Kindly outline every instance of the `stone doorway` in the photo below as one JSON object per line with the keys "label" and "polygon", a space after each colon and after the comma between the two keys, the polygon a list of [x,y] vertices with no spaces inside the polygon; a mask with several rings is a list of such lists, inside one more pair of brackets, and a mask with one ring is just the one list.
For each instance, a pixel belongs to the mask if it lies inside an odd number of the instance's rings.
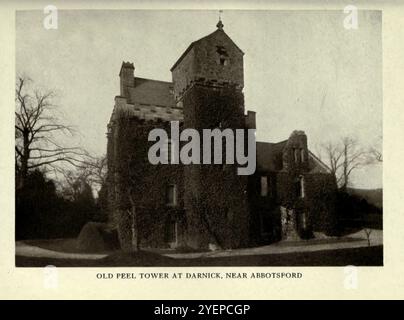
{"label": "stone doorway", "polygon": [[178,246],[178,223],[175,221],[169,221],[167,225],[166,238],[168,240],[166,240],[170,248],[177,248]]}

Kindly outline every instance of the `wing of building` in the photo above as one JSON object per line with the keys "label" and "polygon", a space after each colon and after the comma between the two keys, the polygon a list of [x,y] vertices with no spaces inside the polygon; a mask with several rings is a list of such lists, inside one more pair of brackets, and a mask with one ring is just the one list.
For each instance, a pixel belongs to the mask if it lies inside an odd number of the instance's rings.
{"label": "wing of building", "polygon": [[[326,231],[332,228],[335,220],[335,180],[328,167],[307,148],[307,135],[302,131],[293,131],[287,140],[276,143],[256,142],[256,172],[249,176],[237,175],[237,164],[151,164],[148,160],[148,152],[154,142],[148,140],[149,131],[158,128],[170,133],[170,121],[179,121],[180,129],[191,128],[201,132],[204,128],[237,129],[256,129],[256,113],[245,110],[243,90],[244,85],[243,52],[223,30],[223,25],[220,20],[214,33],[192,43],[171,67],[172,83],[135,76],[135,65],[123,61],[120,72],[120,94],[115,97],[115,104],[108,127],[108,173],[107,184],[109,199],[110,223],[118,229],[122,248],[130,250],[134,246],[207,248],[211,247],[232,248],[271,243],[285,239],[299,239],[313,237],[313,231]],[[171,140],[170,136],[166,148],[172,148]]]}

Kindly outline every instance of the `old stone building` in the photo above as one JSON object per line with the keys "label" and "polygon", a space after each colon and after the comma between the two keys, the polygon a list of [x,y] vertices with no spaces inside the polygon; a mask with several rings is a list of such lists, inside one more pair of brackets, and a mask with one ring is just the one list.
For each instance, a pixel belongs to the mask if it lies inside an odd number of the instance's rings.
{"label": "old stone building", "polygon": [[[120,74],[120,95],[115,97],[115,104],[108,127],[108,185],[110,221],[118,230],[122,247],[129,249],[135,245],[158,247],[187,246],[197,248],[208,248],[214,246],[224,248],[233,248],[273,242],[283,239],[298,239],[312,236],[315,230],[326,231],[333,222],[335,182],[327,167],[307,148],[307,137],[303,131],[294,131],[287,140],[278,143],[256,142],[256,172],[251,176],[238,175],[236,165],[228,164],[150,164],[147,155],[152,142],[148,142],[148,134],[154,128],[163,128],[170,132],[170,121],[180,121],[180,129],[191,128],[200,131],[207,128],[256,129],[256,113],[245,110],[243,90],[244,85],[243,62],[244,53],[223,30],[223,23],[219,21],[216,31],[190,44],[171,69],[173,82],[167,82],[136,77],[134,64],[126,62],[122,63]],[[173,148],[169,139],[166,148]]]}

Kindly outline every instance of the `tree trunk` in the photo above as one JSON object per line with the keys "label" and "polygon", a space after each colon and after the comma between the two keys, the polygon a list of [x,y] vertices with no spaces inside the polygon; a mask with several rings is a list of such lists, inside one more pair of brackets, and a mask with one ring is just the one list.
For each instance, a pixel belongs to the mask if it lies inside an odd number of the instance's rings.
{"label": "tree trunk", "polygon": [[343,184],[341,188],[345,192],[348,184],[348,147],[346,144],[344,147],[344,157],[343,174],[343,180],[344,178]]}
{"label": "tree trunk", "polygon": [[29,142],[28,133],[24,133],[23,136],[23,147],[21,159],[21,165],[17,178],[18,179],[17,184],[17,189],[20,189],[24,187],[26,178],[28,174],[28,162],[30,155]]}

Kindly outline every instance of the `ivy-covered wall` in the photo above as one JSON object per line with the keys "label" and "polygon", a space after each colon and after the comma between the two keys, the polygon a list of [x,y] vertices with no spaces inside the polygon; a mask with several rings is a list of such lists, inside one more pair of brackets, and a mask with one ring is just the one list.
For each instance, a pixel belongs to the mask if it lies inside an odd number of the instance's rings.
{"label": "ivy-covered wall", "polygon": [[[133,220],[131,210],[135,210],[136,223],[136,231],[141,246],[163,247],[167,246],[173,222],[177,222],[178,245],[181,245],[185,218],[183,196],[184,192],[183,175],[183,166],[179,164],[166,165],[162,164],[153,165],[148,162],[148,150],[155,142],[148,142],[148,133],[155,128],[163,128],[170,132],[169,122],[160,121],[156,122],[142,120],[135,117],[128,118],[122,117],[115,122],[113,130],[110,134],[109,151],[109,190],[111,206],[110,210],[111,214],[110,220],[118,229],[122,247],[130,249],[131,245]],[[168,185],[176,185],[177,202],[175,206],[168,205],[165,200]]]}
{"label": "ivy-covered wall", "polygon": [[[324,232],[327,234],[333,234],[337,229],[336,196],[337,187],[334,179],[331,174],[315,173],[307,173],[295,171],[282,171],[278,172],[258,172],[249,178],[249,200],[251,216],[251,223],[250,236],[252,244],[261,244],[275,242],[281,240],[282,236],[281,207],[293,211],[298,235],[302,238],[308,238],[312,237],[314,231]],[[260,192],[261,188],[261,177],[267,177],[268,185],[268,192],[266,196],[262,196]],[[304,180],[304,198],[296,191],[301,176]],[[303,214],[305,221],[303,224]]]}
{"label": "ivy-covered wall", "polygon": [[[242,247],[248,245],[249,215],[247,203],[247,177],[237,175],[237,165],[205,164],[198,165],[194,164],[185,166],[184,170],[185,176],[185,207],[187,215],[187,242],[189,246],[205,248],[211,243],[223,248],[229,248]],[[244,98],[241,91],[233,87],[212,87],[196,84],[187,91],[183,98],[184,118],[184,127],[197,129],[202,137],[202,129],[227,128],[232,130],[245,128],[244,117]]]}
{"label": "ivy-covered wall", "polygon": [[[170,133],[170,121],[146,121],[134,116],[123,115],[114,120],[111,124],[108,136],[108,186],[110,221],[118,230],[122,248],[130,250],[133,246],[133,229],[141,246],[162,247],[168,246],[175,231],[178,246],[187,246],[207,249],[211,243],[222,248],[234,248],[274,242],[282,239],[285,228],[282,224],[282,212],[292,211],[296,218],[296,227],[300,237],[309,238],[315,230],[333,234],[337,220],[335,208],[337,186],[332,175],[323,173],[311,173],[308,166],[307,137],[297,132],[292,135],[282,154],[284,168],[277,171],[259,171],[250,177],[237,175],[238,164],[189,164],[151,165],[148,160],[148,150],[156,142],[148,142],[149,132],[155,128],[161,128]],[[242,91],[233,86],[208,86],[204,83],[200,85],[196,84],[186,92],[182,99],[184,116],[180,129],[191,128],[198,130],[203,138],[202,129],[236,129],[245,128],[244,99]],[[176,185],[177,202],[175,206],[166,205],[166,194],[168,185]],[[260,194],[260,180],[262,176],[268,177],[268,193],[265,197]],[[297,191],[297,186],[302,178],[304,179],[304,197]],[[295,148],[299,150],[300,161],[296,161],[294,153]],[[203,146],[201,142],[201,155]]]}

